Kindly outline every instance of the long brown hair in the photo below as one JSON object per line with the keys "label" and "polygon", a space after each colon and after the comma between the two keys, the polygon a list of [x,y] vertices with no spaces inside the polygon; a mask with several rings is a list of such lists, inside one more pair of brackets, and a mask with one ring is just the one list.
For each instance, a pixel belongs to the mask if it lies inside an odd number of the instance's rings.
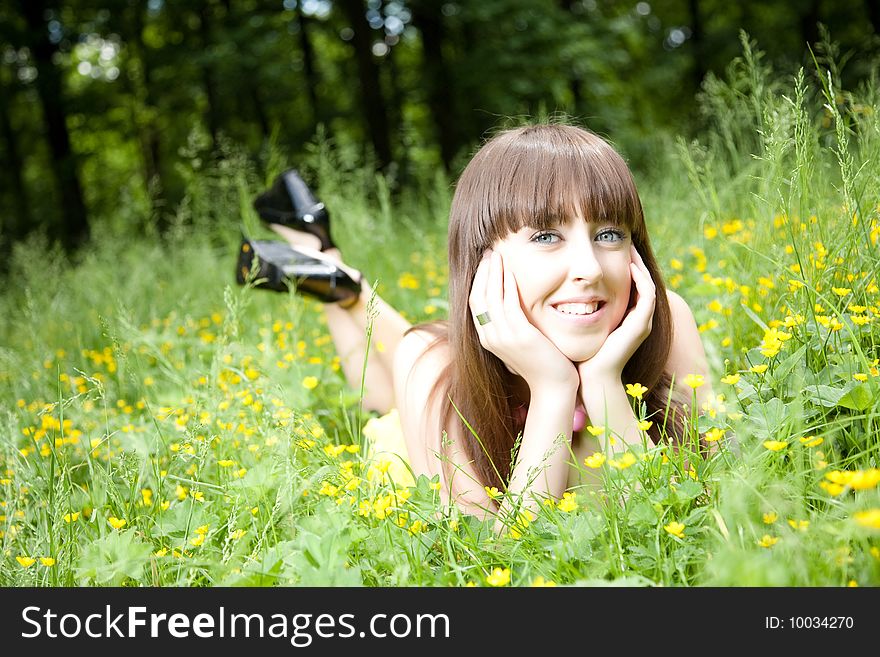
{"label": "long brown hair", "polygon": [[[451,207],[448,232],[449,281],[449,320],[419,327],[437,335],[435,344],[448,343],[451,359],[431,392],[432,401],[439,401],[445,424],[458,423],[464,437],[463,448],[485,485],[504,487],[510,474],[513,445],[523,426],[515,411],[519,402],[514,396],[514,379],[501,360],[480,345],[468,301],[475,272],[485,250],[499,240],[527,225],[540,230],[552,227],[559,219],[579,215],[590,221],[610,223],[627,228],[656,285],[656,300],[651,332],[623,369],[623,380],[629,383],[640,383],[650,390],[644,397],[649,414],[656,413],[650,435],[657,443],[670,395],[670,376],[664,372],[672,340],[672,321],[663,278],[652,251],[640,201],[631,173],[621,156],[604,140],[583,128],[561,124],[539,124],[502,131],[483,145],[459,177]],[[474,437],[455,411],[467,420],[480,440]]]}

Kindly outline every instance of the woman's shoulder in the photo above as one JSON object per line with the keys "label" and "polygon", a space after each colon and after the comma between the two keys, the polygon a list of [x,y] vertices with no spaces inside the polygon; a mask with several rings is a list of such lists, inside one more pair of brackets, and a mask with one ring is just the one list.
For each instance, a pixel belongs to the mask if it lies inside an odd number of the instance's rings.
{"label": "woman's shoulder", "polygon": [[397,346],[394,356],[394,367],[395,373],[409,373],[423,361],[428,360],[435,365],[440,361],[449,362],[449,350],[448,327],[443,323],[438,322],[414,327],[407,332]]}
{"label": "woman's shoulder", "polygon": [[709,370],[704,347],[693,313],[689,305],[680,295],[667,289],[667,294],[673,326],[673,337],[666,369],[671,374],[675,376],[676,386],[683,394],[690,394],[683,382],[688,373],[702,376],[705,382],[710,384],[697,389],[697,395],[702,401],[711,396],[711,385],[709,381]]}

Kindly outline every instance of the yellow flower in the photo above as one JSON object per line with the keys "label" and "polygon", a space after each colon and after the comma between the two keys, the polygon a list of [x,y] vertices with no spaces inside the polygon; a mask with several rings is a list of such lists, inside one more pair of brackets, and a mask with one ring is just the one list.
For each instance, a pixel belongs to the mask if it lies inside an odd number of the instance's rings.
{"label": "yellow flower", "polygon": [[534,587],[555,587],[556,583],[550,580],[545,580],[544,576],[538,576],[532,581],[531,586]]}
{"label": "yellow flower", "polygon": [[528,510],[525,510],[518,515],[515,524],[509,529],[509,534],[513,539],[518,540],[526,529],[536,517],[534,513]]}
{"label": "yellow flower", "polygon": [[768,534],[766,534],[756,543],[761,547],[768,548],[776,544],[780,540],[776,537],[772,537]]}
{"label": "yellow flower", "polygon": [[489,498],[494,500],[498,499],[501,495],[501,491],[497,487],[493,486],[492,487],[484,486],[484,489]]}
{"label": "yellow flower", "polygon": [[204,525],[200,526],[194,530],[199,535],[204,535],[208,533],[210,529],[209,525]]}
{"label": "yellow flower", "polygon": [[40,557],[40,561],[44,567],[51,567],[55,565],[56,564],[56,560],[54,558],[50,557]]}
{"label": "yellow flower", "polygon": [[229,534],[229,537],[233,540],[239,540],[245,535],[247,530],[243,529],[237,529]]}
{"label": "yellow flower", "polygon": [[880,507],[855,513],[853,517],[858,524],[869,528],[880,529]]}
{"label": "yellow flower", "polygon": [[637,424],[639,431],[648,431],[654,423],[652,421],[644,420],[640,420]]}
{"label": "yellow flower", "polygon": [[25,568],[28,568],[35,563],[35,559],[31,557],[17,556],[16,559],[21,566]]}
{"label": "yellow flower", "polygon": [[560,511],[567,513],[575,510],[579,507],[576,501],[576,494],[571,492],[565,492],[562,499],[560,499],[557,505]]}
{"label": "yellow flower", "polygon": [[806,436],[799,438],[800,442],[807,447],[814,447],[820,445],[825,441],[822,437],[810,436]]}
{"label": "yellow flower", "polygon": [[626,393],[630,396],[641,401],[644,393],[648,391],[648,388],[644,387],[639,382],[634,384],[626,384]]}
{"label": "yellow flower", "polygon": [[609,465],[614,468],[622,470],[626,469],[637,462],[635,455],[631,452],[626,452],[621,458],[609,460]]}
{"label": "yellow flower", "polygon": [[740,379],[740,373],[735,373],[726,376],[721,379],[722,383],[730,385],[734,385],[738,383]]}
{"label": "yellow flower", "polygon": [[763,442],[763,446],[767,449],[771,451],[777,452],[785,449],[788,445],[788,441],[767,440]]}
{"label": "yellow flower", "polygon": [[120,519],[113,516],[108,518],[108,522],[114,529],[118,530],[125,526],[128,522],[124,519]]}
{"label": "yellow flower", "polygon": [[203,544],[205,540],[205,535],[199,535],[191,539],[191,541],[190,541],[192,545],[197,547]]}
{"label": "yellow flower", "polygon": [[72,513],[68,513],[63,516],[64,519],[66,523],[74,522],[79,518],[80,514],[80,512],[74,512]]}
{"label": "yellow flower", "polygon": [[507,586],[510,581],[510,572],[509,568],[505,568],[496,567],[492,571],[486,578],[486,582],[493,587],[498,587]]}
{"label": "yellow flower", "polygon": [[842,297],[849,295],[851,293],[851,289],[847,288],[842,288],[832,287],[832,292],[836,295]]}
{"label": "yellow flower", "polygon": [[768,369],[768,365],[766,364],[760,364],[762,365],[757,365],[750,368],[750,371],[758,374],[762,374]]}
{"label": "yellow flower", "polygon": [[235,460],[226,459],[222,459],[224,460],[218,460],[218,465],[225,468],[230,467],[235,464]]}
{"label": "yellow flower", "polygon": [[439,491],[441,488],[442,484],[438,481],[436,482],[430,482],[429,484],[429,488],[434,491]]}
{"label": "yellow flower", "polygon": [[681,539],[684,538],[684,533],[685,525],[676,521],[673,521],[663,527],[666,532]]}
{"label": "yellow flower", "polygon": [[866,470],[861,470],[853,472],[848,484],[853,488],[857,490],[864,490],[875,487],[880,481],[880,469],[874,468]]}
{"label": "yellow flower", "polygon": [[302,384],[306,389],[312,390],[317,387],[318,383],[319,383],[317,378],[313,376],[308,376],[303,379]]}
{"label": "yellow flower", "polygon": [[798,520],[790,519],[786,522],[794,529],[802,531],[806,531],[809,526],[810,522],[809,520]]}
{"label": "yellow flower", "polygon": [[605,426],[597,426],[587,425],[586,428],[589,433],[593,436],[598,436],[605,432]]}
{"label": "yellow flower", "polygon": [[763,514],[763,522],[766,524],[771,524],[775,522],[778,518],[778,514],[774,512],[768,512]]}
{"label": "yellow flower", "polygon": [[585,466],[595,469],[599,468],[606,461],[606,457],[603,453],[599,452],[594,452],[593,454],[585,458],[584,461]]}
{"label": "yellow flower", "polygon": [[704,439],[708,442],[714,442],[719,440],[725,435],[725,430],[714,427],[704,434]]}
{"label": "yellow flower", "polygon": [[866,374],[862,373],[855,373],[853,376],[854,379],[860,382],[865,382],[868,380],[868,376]]}
{"label": "yellow flower", "polygon": [[697,374],[688,374],[684,379],[684,384],[690,387],[695,390],[697,388],[704,385],[704,376]]}

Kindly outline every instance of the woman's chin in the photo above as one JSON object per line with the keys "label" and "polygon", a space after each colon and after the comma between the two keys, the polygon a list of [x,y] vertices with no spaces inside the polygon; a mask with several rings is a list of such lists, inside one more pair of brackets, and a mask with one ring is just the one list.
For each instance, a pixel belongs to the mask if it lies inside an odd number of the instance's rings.
{"label": "woman's chin", "polygon": [[594,357],[599,349],[591,347],[588,348],[583,345],[579,345],[568,348],[561,348],[560,351],[570,360],[574,363],[577,364],[587,361]]}

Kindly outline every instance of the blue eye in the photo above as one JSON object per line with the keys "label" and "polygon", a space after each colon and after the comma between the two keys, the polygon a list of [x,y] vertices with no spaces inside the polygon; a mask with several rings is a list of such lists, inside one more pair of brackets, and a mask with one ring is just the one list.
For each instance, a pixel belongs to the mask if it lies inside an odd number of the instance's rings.
{"label": "blue eye", "polygon": [[604,229],[597,234],[596,239],[602,242],[615,242],[624,240],[626,236],[622,231],[615,229]]}
{"label": "blue eye", "polygon": [[532,241],[539,244],[552,244],[559,237],[555,234],[550,232],[541,232],[532,237],[531,240]]}

